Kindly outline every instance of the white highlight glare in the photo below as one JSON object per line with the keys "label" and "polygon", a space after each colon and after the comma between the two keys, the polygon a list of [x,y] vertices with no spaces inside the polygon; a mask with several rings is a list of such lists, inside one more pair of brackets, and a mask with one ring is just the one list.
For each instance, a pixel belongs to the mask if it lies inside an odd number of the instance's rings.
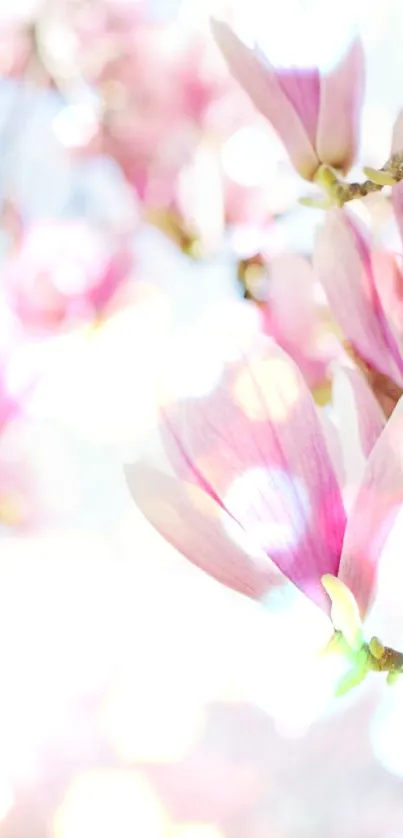
{"label": "white highlight glare", "polygon": [[262,185],[263,176],[266,181],[268,176],[274,176],[276,160],[273,151],[273,141],[265,132],[254,127],[244,127],[232,135],[224,144],[222,151],[222,161],[224,169],[229,177],[238,184],[249,187]]}
{"label": "white highlight glare", "polygon": [[184,338],[173,349],[170,358],[168,380],[168,390],[170,397],[181,398],[201,398],[213,391],[219,382],[223,369],[223,365],[215,350],[215,346],[210,343],[199,340],[194,341]]}
{"label": "white highlight glare", "polygon": [[252,34],[273,65],[278,66],[310,67],[317,66],[324,72],[328,71],[339,61],[349,44],[357,26],[357,13],[360,5],[359,0],[339,0],[337,12],[329,26],[329,10],[327,4],[320,0],[284,0],[279,4],[273,0],[263,4],[260,0],[250,0],[238,18],[237,32],[242,37],[247,31],[249,45]]}
{"label": "white highlight glare", "polygon": [[381,706],[376,712],[371,724],[370,735],[371,744],[376,758],[386,770],[399,777],[403,777],[403,719],[402,715],[403,683],[399,683],[390,688],[390,692],[384,696]]}
{"label": "white highlight glare", "polygon": [[80,105],[70,105],[62,110],[53,121],[53,129],[57,138],[63,145],[71,148],[83,145],[89,142],[96,132],[97,128],[97,122],[95,114],[88,106]]}
{"label": "white highlight glare", "polygon": [[[247,471],[234,481],[224,499],[224,505],[246,530],[247,538],[256,548],[252,555],[261,556],[263,552],[268,555],[272,552],[286,551],[296,546],[303,535],[309,519],[310,505],[308,494],[301,480],[286,473],[279,469],[269,469],[262,467],[256,467]],[[231,538],[239,543],[239,527],[225,518],[224,524]]]}
{"label": "white highlight glare", "polygon": [[55,835],[59,838],[87,838],[91,835],[100,838],[132,838],[136,836],[143,838],[163,838],[167,834],[168,820],[158,800],[144,778],[136,772],[113,770],[97,770],[77,777],[70,788],[64,801],[57,813],[55,821]]}
{"label": "white highlight glare", "polygon": [[60,291],[68,295],[72,295],[76,293],[85,292],[88,287],[88,273],[83,265],[73,262],[72,264],[64,263],[57,267],[52,273],[53,285]]}
{"label": "white highlight glare", "polygon": [[321,655],[322,651],[329,641],[332,634],[332,626],[327,616],[288,582],[285,587],[283,608],[273,610],[269,597],[267,601],[267,611],[261,613],[261,622],[248,620],[242,622],[242,641],[237,641],[238,679],[236,696],[237,700],[250,702],[260,708],[272,718],[281,736],[293,738],[303,736],[315,720],[331,715],[344,707],[344,702],[333,700],[335,687],[350,666],[342,655]]}

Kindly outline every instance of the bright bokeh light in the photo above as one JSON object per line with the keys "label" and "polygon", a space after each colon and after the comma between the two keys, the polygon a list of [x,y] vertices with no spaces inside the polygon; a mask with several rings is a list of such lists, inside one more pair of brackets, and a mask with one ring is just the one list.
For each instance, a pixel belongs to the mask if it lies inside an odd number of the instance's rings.
{"label": "bright bokeh light", "polygon": [[[278,469],[267,469],[263,467],[255,467],[236,478],[224,496],[225,507],[244,528],[248,537],[253,542],[270,557],[271,551],[284,552],[295,547],[303,536],[310,521],[310,505],[308,493],[301,480]],[[238,533],[225,518],[225,524],[231,536]]]}
{"label": "bright bokeh light", "polygon": [[169,838],[169,822],[163,809],[144,777],[135,771],[111,770],[97,770],[80,775],[74,780],[55,817],[55,838],[87,838],[91,835],[101,838],[133,838],[137,836],[144,838]]}
{"label": "bright bokeh light", "polygon": [[[192,701],[187,690],[181,691],[180,678],[172,684],[163,684],[156,673],[155,683],[148,677],[136,678],[134,682],[116,689],[106,701],[102,713],[102,725],[115,750],[125,761],[145,763],[164,763],[177,762],[184,758],[203,731],[204,717],[202,702]],[[160,700],[163,691],[164,701]]]}
{"label": "bright bokeh light", "polygon": [[299,378],[297,373],[287,360],[279,358],[272,359],[252,361],[248,366],[241,370],[235,381],[233,389],[235,400],[249,419],[253,422],[270,421],[274,423],[286,422],[291,412],[296,406],[300,397],[301,389]]}
{"label": "bright bokeh light", "polygon": [[172,838],[225,838],[224,834],[217,826],[199,823],[184,823],[173,828]]}
{"label": "bright bokeh light", "polygon": [[54,131],[61,143],[67,147],[72,147],[79,146],[90,141],[95,134],[98,126],[96,116],[93,109],[86,105],[70,105],[60,112],[55,118],[53,124]]}
{"label": "bright bokeh light", "polygon": [[240,129],[227,140],[223,146],[222,153],[222,160],[224,168],[229,177],[239,184],[246,186],[258,186],[263,179],[267,180],[274,175],[276,165],[275,146],[268,133],[255,127],[246,127]]}
{"label": "bright bokeh light", "polygon": [[20,539],[10,538],[4,542],[0,571],[0,653],[3,685],[0,696],[0,746],[2,763],[16,775],[32,774],[43,747],[61,736],[70,704],[95,694],[106,684],[124,652],[125,624],[121,583],[117,563],[113,561],[113,552],[101,537],[68,531],[59,535]]}
{"label": "bright bokeh light", "polygon": [[218,385],[223,372],[223,362],[217,354],[215,345],[211,342],[206,346],[205,341],[198,336],[195,338],[190,335],[181,336],[173,345],[170,352],[168,372],[161,384],[162,398],[179,400],[189,398],[201,398],[212,392]]}
{"label": "bright bokeh light", "polygon": [[335,688],[339,680],[346,672],[349,665],[340,655],[324,656],[322,652],[331,638],[332,628],[328,617],[290,583],[286,581],[281,588],[270,593],[263,601],[264,609],[255,609],[247,601],[239,615],[237,628],[232,629],[236,650],[237,666],[232,669],[232,690],[227,697],[228,701],[247,701],[258,707],[272,719],[281,737],[292,738],[304,737],[315,722],[343,711],[350,700],[335,702],[333,698]]}
{"label": "bright bokeh light", "polygon": [[235,6],[235,19],[239,33],[250,42],[256,40],[274,66],[292,66],[307,67],[318,66],[325,72],[331,69],[340,58],[356,31],[360,7],[360,0],[341,0],[338,6],[337,15],[332,16],[332,20],[330,25],[327,5],[319,0],[286,0],[279,5],[273,0],[263,4],[257,0],[246,3],[241,0]]}
{"label": "bright bokeh light", "polygon": [[247,303],[238,300],[226,299],[223,303],[216,302],[205,315],[198,320],[191,330],[187,330],[172,340],[167,357],[167,366],[161,381],[161,391],[168,401],[175,399],[201,398],[210,394],[217,388],[232,364],[238,362],[253,344],[259,334],[260,317],[258,311]]}
{"label": "bright bokeh light", "polygon": [[118,312],[94,329],[85,328],[67,336],[55,345],[53,354],[45,351],[42,356],[46,373],[41,379],[32,404],[32,409],[36,416],[51,415],[59,422],[75,431],[85,438],[116,441],[134,438],[149,429],[153,420],[156,381],[161,362],[161,347],[169,319],[170,311],[163,294],[138,284],[132,304]]}

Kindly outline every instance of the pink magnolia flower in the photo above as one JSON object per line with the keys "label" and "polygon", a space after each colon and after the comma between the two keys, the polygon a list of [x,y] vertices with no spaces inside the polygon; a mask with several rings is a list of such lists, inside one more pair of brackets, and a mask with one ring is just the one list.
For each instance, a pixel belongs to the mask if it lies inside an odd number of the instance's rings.
{"label": "pink magnolia flower", "polygon": [[364,56],[360,39],[354,40],[348,50],[337,65],[327,75],[321,75],[318,68],[287,70],[273,67],[256,46],[254,50],[249,49],[224,22],[212,20],[212,31],[232,73],[248,94],[258,109],[270,122],[280,137],[294,166],[301,176],[308,180],[312,180],[321,164],[326,164],[347,173],[355,157],[358,140],[360,110],[364,91]]}
{"label": "pink magnolia flower", "polygon": [[86,321],[91,321],[104,314],[118,291],[127,278],[132,265],[132,255],[125,241],[108,240],[107,236],[83,221],[42,221],[33,224],[24,232],[16,247],[3,265],[3,279],[8,299],[12,308],[19,316],[25,328],[32,332],[48,332],[63,326]]}
{"label": "pink magnolia flower", "polygon": [[223,584],[265,603],[270,592],[288,580],[328,615],[331,607],[323,584],[333,597],[332,619],[351,647],[362,649],[362,635],[358,615],[365,617],[374,599],[382,551],[403,503],[403,461],[401,444],[403,409],[400,405],[382,432],[383,422],[375,402],[367,398],[365,385],[356,390],[358,414],[358,440],[369,459],[347,518],[341,490],[315,405],[297,367],[276,344],[259,339],[252,350],[242,352],[243,360],[231,358],[218,376],[218,385],[204,397],[189,398],[162,406],[161,433],[164,447],[175,476],[160,471],[145,459],[128,468],[129,487],[136,503],[155,528],[191,561]]}
{"label": "pink magnolia flower", "polygon": [[371,252],[368,235],[363,227],[345,210],[334,209],[329,211],[316,239],[313,262],[315,271],[325,290],[329,304],[351,347],[353,356],[358,362],[387,414],[391,412],[401,394],[403,386],[403,320],[402,301],[403,278],[397,262],[392,254],[384,252]]}

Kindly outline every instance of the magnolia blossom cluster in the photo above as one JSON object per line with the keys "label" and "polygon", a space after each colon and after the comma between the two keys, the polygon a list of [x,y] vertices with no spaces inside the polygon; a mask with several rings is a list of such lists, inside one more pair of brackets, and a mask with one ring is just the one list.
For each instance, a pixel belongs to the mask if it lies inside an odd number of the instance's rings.
{"label": "magnolia blossom cluster", "polygon": [[[78,333],[90,341],[119,330],[128,309],[140,309],[141,289],[155,281],[144,253],[144,233],[156,227],[179,251],[189,283],[196,281],[195,264],[227,264],[247,289],[236,315],[222,313],[218,340],[202,340],[202,363],[193,362],[191,393],[169,390],[167,374],[159,412],[160,440],[170,466],[159,470],[144,462],[130,468],[130,486],[138,506],[169,542],[220,582],[267,603],[273,590],[295,586],[323,616],[321,642],[333,635],[351,665],[340,692],[372,670],[386,671],[391,681],[403,663],[386,638],[368,637],[362,625],[377,594],[377,580],[388,539],[398,521],[401,505],[400,423],[403,382],[403,265],[399,254],[403,232],[403,117],[399,115],[394,125],[389,160],[377,170],[368,167],[362,184],[346,180],[357,159],[365,83],[364,48],[357,36],[331,70],[278,68],[257,48],[248,48],[228,24],[214,19],[199,28],[172,18],[161,22],[149,3],[83,2],[75,4],[60,1],[47,10],[39,4],[26,19],[3,27],[0,63],[4,118],[0,126],[2,314],[11,338],[4,351],[2,434],[22,418],[43,370],[32,371],[23,387],[10,386],[9,359],[45,346],[49,354],[67,337]],[[12,434],[4,455],[7,490],[0,500],[0,520],[11,527],[39,526],[43,511],[35,513],[40,480],[20,478],[24,456]],[[300,198],[305,212],[322,211],[312,247],[292,249],[282,224]],[[358,453],[350,459],[345,438],[345,410],[337,396],[340,379],[353,404],[349,432]],[[105,352],[100,363],[101,397],[93,413],[108,413]],[[162,248],[158,269],[172,285],[179,268],[169,266]],[[395,226],[395,249],[388,248],[390,225]],[[185,364],[192,366],[192,352],[184,348]],[[182,365],[175,359],[176,379]]]}
{"label": "magnolia blossom cluster", "polygon": [[[357,809],[356,789],[349,809],[339,806],[336,792],[345,773],[345,740],[356,725],[359,735],[351,741],[361,782],[370,822],[386,788],[380,831],[401,827],[401,806],[394,822],[391,784],[364,750],[375,729],[372,697],[383,695],[375,712],[385,712],[384,683],[393,684],[403,672],[402,570],[400,552],[403,500],[403,115],[390,122],[392,142],[376,160],[360,150],[360,133],[366,118],[367,42],[356,35],[331,68],[284,68],[259,47],[246,46],[236,25],[210,18],[201,0],[30,0],[0,18],[0,526],[4,553],[0,565],[0,657],[3,679],[0,701],[0,821],[3,816],[3,775],[38,829],[65,838],[137,835],[141,838],[222,838],[226,835],[330,835]],[[368,703],[333,701],[364,681],[375,686]],[[332,757],[321,811],[316,779],[323,767],[323,747]],[[337,722],[309,736],[308,727],[324,709]],[[21,834],[18,802],[5,831]],[[308,784],[301,782],[298,745]],[[134,447],[137,459],[122,469]],[[399,687],[387,694],[399,704]]]}
{"label": "magnolia blossom cluster", "polygon": [[[331,72],[276,69],[258,48],[249,49],[227,24],[213,19],[211,29],[231,71],[279,137],[298,175],[324,189],[324,199],[310,198],[302,202],[322,207],[324,214],[316,232],[312,255],[267,254],[244,261],[243,270],[258,277],[261,322],[254,334],[243,335],[235,325],[229,343],[218,347],[215,374],[207,385],[195,366],[191,390],[177,392],[177,358],[172,387],[166,373],[160,403],[160,440],[166,456],[161,466],[146,459],[128,468],[128,480],[135,501],[154,527],[192,562],[222,583],[269,605],[273,591],[295,587],[326,617],[317,638],[344,653],[349,669],[337,688],[340,694],[362,680],[369,671],[384,671],[391,683],[403,670],[401,612],[394,622],[388,598],[377,602],[378,578],[394,566],[387,547],[401,520],[403,501],[402,422],[403,353],[401,241],[394,252],[387,248],[386,231],[362,222],[363,211],[345,210],[344,203],[391,186],[391,197],[378,195],[389,223],[402,232],[403,224],[399,160],[403,145],[402,116],[395,122],[390,159],[380,170],[366,169],[371,179],[360,184],[344,181],[356,159],[364,89],[365,66],[363,46],[357,36]],[[375,601],[381,618],[378,632],[386,625],[386,637],[368,634],[365,623]],[[346,423],[347,396],[339,402],[340,379],[355,406]],[[327,304],[337,327],[329,319]]]}

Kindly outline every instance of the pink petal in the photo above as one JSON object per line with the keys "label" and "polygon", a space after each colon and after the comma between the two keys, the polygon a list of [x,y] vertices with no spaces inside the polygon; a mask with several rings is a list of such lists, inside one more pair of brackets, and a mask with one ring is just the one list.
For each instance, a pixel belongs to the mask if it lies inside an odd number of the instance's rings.
{"label": "pink petal", "polygon": [[360,371],[351,366],[344,365],[338,367],[333,380],[334,402],[338,402],[340,422],[346,421],[346,402],[351,407],[347,414],[347,421],[344,427],[346,438],[351,430],[352,424],[356,424],[358,433],[358,442],[364,457],[368,458],[386,423],[385,417],[376,399]]}
{"label": "pink petal", "polygon": [[392,328],[401,353],[403,348],[403,276],[401,268],[401,261],[398,255],[385,251],[373,252],[372,258],[373,272],[377,290],[382,306],[387,316],[391,328]]}
{"label": "pink petal", "polygon": [[378,569],[382,551],[398,514],[403,505],[403,405],[402,399],[392,415],[375,445],[369,459],[360,488],[348,521],[339,573],[341,579],[353,593],[363,616],[371,603],[375,592]]}
{"label": "pink petal", "polygon": [[299,254],[289,253],[277,256],[271,259],[267,265],[269,279],[267,300],[276,334],[273,335],[276,340],[281,339],[299,344],[302,352],[304,348],[302,344],[309,342],[317,317],[317,309],[314,302],[315,276],[311,265],[307,258]]}
{"label": "pink petal", "polygon": [[399,153],[403,151],[403,110],[401,110],[398,115],[396,119],[393,127],[391,149],[391,154]]}
{"label": "pink petal", "polygon": [[268,262],[268,289],[265,305],[261,308],[262,316],[262,325],[265,332],[272,337],[298,365],[311,389],[324,383],[330,358],[330,347],[321,347],[319,339],[321,313],[314,298],[317,281],[311,264],[308,259],[300,255],[289,253],[275,257]]}
{"label": "pink petal", "polygon": [[400,236],[403,241],[403,181],[400,181],[397,185],[393,186],[391,191],[392,203],[396,221],[398,225]]}
{"label": "pink petal", "polygon": [[303,89],[303,103],[300,103],[297,111],[292,100],[296,100],[299,85],[297,75],[287,80],[284,75],[282,83],[276,70],[259,53],[248,48],[225,23],[212,18],[211,26],[214,37],[227,63],[231,73],[242,86],[260,112],[268,119],[284,144],[293,164],[303,178],[311,180],[320,164],[311,138],[315,108],[315,83],[306,79],[300,83],[300,93]]}
{"label": "pink petal", "polygon": [[142,461],[126,467],[126,476],[133,499],[145,517],[161,535],[195,565],[224,585],[253,598],[260,599],[270,590],[281,583],[281,576],[267,557],[253,557],[238,546],[236,540],[231,539],[225,529],[236,526],[210,496],[197,487],[175,479]]}
{"label": "pink petal", "polygon": [[320,419],[323,434],[326,441],[326,446],[330,456],[332,464],[338,483],[341,488],[345,485],[345,472],[343,456],[343,451],[340,438],[340,434],[332,415],[328,413],[326,408],[318,408],[318,415]]}
{"label": "pink petal", "polygon": [[260,338],[253,350],[229,364],[215,389],[203,398],[182,401],[165,410],[166,423],[161,429],[166,450],[175,470],[184,477],[197,482],[236,520],[287,577],[309,597],[327,610],[328,606],[320,581],[324,573],[337,573],[345,522],[345,516],[339,490],[314,403],[298,369],[274,343]]}
{"label": "pink petal", "polygon": [[364,95],[365,79],[365,58],[362,44],[360,40],[356,39],[341,60],[331,72],[321,78],[320,107],[316,145],[317,152],[321,162],[326,163],[346,173],[350,168],[356,155],[359,138],[359,133],[361,110]]}
{"label": "pink petal", "polygon": [[376,286],[369,247],[359,226],[345,210],[333,209],[327,213],[325,222],[318,232],[315,244],[313,265],[318,277],[325,289],[330,307],[344,332],[356,352],[370,365],[391,378],[399,384],[403,383],[403,362],[395,339],[388,324],[380,302]]}
{"label": "pink petal", "polygon": [[343,475],[339,482],[343,489],[343,498],[347,509],[350,509],[358,493],[368,458],[386,422],[383,412],[361,373],[358,369],[346,363],[336,368],[334,372],[332,385],[332,405],[340,443],[342,451]]}
{"label": "pink petal", "polygon": [[292,68],[288,69],[278,68],[275,72],[277,80],[281,88],[300,119],[301,123],[305,129],[313,148],[315,148],[317,128],[318,124],[320,100],[320,76],[318,68]]}
{"label": "pink petal", "polygon": [[[397,185],[392,187],[391,193],[392,197],[392,203],[401,238],[403,239],[403,181],[400,181]],[[398,115],[393,128],[391,150],[391,154],[403,152],[403,109]]]}

